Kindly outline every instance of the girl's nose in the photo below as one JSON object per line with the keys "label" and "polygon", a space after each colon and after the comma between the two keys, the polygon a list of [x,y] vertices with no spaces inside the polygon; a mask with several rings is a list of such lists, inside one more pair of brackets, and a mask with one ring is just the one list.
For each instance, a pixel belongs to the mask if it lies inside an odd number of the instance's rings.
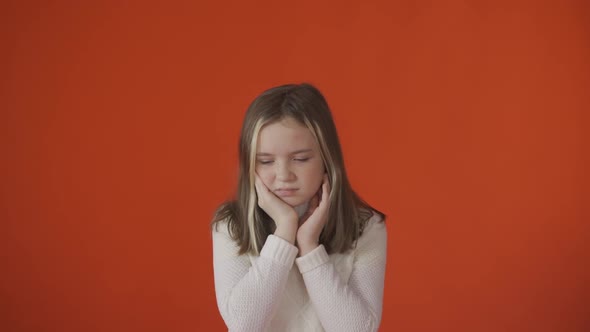
{"label": "girl's nose", "polygon": [[280,164],[277,164],[276,172],[276,176],[277,180],[284,181],[292,180],[294,175],[289,166],[289,165],[282,163],[278,163]]}

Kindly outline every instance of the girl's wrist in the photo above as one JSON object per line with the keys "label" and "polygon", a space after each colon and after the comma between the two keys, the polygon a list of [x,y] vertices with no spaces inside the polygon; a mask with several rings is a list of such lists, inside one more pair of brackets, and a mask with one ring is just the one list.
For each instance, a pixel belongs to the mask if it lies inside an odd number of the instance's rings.
{"label": "girl's wrist", "polygon": [[315,249],[319,246],[319,243],[317,242],[308,242],[310,243],[304,242],[298,242],[299,254],[299,256],[304,256]]}
{"label": "girl's wrist", "polygon": [[287,241],[292,244],[295,244],[296,234],[297,229],[296,227],[292,227],[289,225],[280,225],[282,226],[277,226],[276,231],[275,229],[274,235],[279,237]]}

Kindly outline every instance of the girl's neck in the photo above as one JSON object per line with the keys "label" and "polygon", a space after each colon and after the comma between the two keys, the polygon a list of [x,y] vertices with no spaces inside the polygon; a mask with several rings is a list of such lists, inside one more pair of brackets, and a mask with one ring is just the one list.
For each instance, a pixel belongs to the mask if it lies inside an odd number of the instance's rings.
{"label": "girl's neck", "polygon": [[294,208],[297,213],[299,218],[300,218],[304,215],[308,208],[309,204],[309,202],[306,202],[302,204],[294,207]]}

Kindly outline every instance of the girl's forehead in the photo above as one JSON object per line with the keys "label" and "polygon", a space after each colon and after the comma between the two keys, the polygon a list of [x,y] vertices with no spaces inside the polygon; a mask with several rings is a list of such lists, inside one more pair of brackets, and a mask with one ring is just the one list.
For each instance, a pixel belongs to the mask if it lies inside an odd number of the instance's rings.
{"label": "girl's forehead", "polygon": [[257,153],[274,153],[295,151],[305,149],[315,149],[317,144],[312,133],[308,128],[292,118],[286,118],[263,126],[259,134],[257,148]]}

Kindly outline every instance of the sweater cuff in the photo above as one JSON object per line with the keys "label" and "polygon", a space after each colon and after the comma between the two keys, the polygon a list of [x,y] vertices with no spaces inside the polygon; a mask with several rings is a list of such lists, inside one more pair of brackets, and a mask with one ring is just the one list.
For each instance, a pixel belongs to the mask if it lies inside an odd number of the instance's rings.
{"label": "sweater cuff", "polygon": [[303,256],[296,259],[295,261],[299,269],[302,274],[312,270],[319,266],[324,264],[329,261],[329,257],[323,245],[319,245],[315,249]]}
{"label": "sweater cuff", "polygon": [[268,236],[266,241],[260,253],[260,255],[271,259],[278,262],[287,267],[291,267],[296,256],[298,252],[298,248],[293,245],[287,241],[271,234]]}

